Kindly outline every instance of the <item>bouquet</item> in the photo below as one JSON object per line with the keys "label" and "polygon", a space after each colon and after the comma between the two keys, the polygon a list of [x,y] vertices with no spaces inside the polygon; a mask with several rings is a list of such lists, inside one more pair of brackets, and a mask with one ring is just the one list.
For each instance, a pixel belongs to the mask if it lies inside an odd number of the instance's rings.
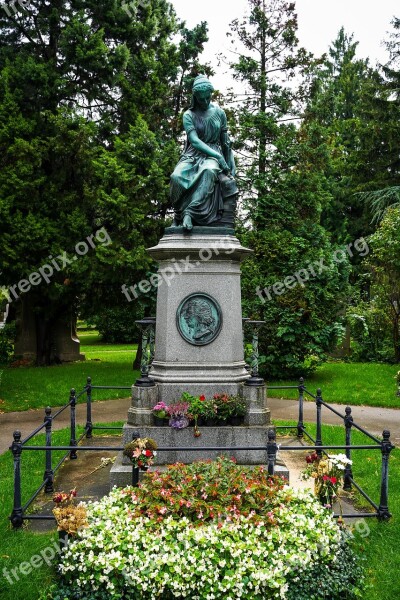
{"label": "bouquet", "polygon": [[75,488],[69,492],[69,494],[60,491],[53,496],[53,502],[58,506],[52,511],[56,519],[58,532],[62,531],[70,535],[75,535],[80,528],[88,526],[86,508],[83,503],[75,504],[75,500],[77,493]]}
{"label": "bouquet", "polygon": [[188,402],[182,402],[182,401],[175,404],[170,404],[167,411],[170,416],[169,424],[172,428],[179,429],[183,429],[189,425],[189,420],[188,416],[189,406]]}
{"label": "bouquet", "polygon": [[157,454],[156,452],[157,446],[156,442],[150,438],[137,438],[125,446],[123,454],[129,458],[134,466],[143,470],[147,470],[148,467],[152,465]]}
{"label": "bouquet", "polygon": [[347,458],[345,454],[331,455],[320,459],[315,452],[306,456],[307,468],[301,473],[301,479],[306,480],[310,478],[314,478],[314,491],[320,501],[327,507],[331,507],[334,499],[337,495],[340,486],[343,480],[344,471],[347,466],[352,464],[351,460]]}

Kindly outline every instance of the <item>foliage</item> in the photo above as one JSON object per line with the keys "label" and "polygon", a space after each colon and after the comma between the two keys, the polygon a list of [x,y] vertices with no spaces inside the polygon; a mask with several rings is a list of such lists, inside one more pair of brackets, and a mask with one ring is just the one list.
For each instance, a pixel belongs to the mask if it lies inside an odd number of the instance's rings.
{"label": "foliage", "polygon": [[[84,597],[90,591],[92,599],[103,599],[106,591],[109,598],[166,598],[170,599],[178,597],[205,600],[211,597],[250,600],[270,598],[286,598],[305,572],[307,578],[313,568],[328,573],[343,543],[343,537],[331,514],[317,503],[309,492],[297,491],[269,478],[262,468],[255,472],[235,465],[223,458],[216,463],[196,463],[190,466],[176,465],[170,468],[171,473],[148,475],[143,488],[128,488],[124,490],[113,490],[109,496],[89,507],[90,527],[80,533],[81,539],[70,544],[60,565],[61,585],[66,598],[76,598],[78,591]],[[223,502],[220,514],[205,520],[201,512],[175,515],[171,505],[189,505],[206,485],[211,495],[213,489],[218,491],[211,502]],[[145,494],[152,493],[152,482],[159,491],[159,507],[152,516],[135,515]],[[246,496],[246,486],[250,487],[248,508],[237,496]],[[175,479],[175,494],[166,489],[170,478]],[[355,598],[361,589],[355,585],[347,598]],[[59,598],[56,592],[46,598]],[[229,494],[228,501],[224,500],[226,488]]]}
{"label": "foliage", "polygon": [[13,355],[14,347],[13,345],[15,337],[15,323],[3,325],[5,326],[0,329],[0,365],[5,365],[9,364]]}
{"label": "foliage", "polygon": [[169,466],[167,473],[156,472],[148,474],[140,488],[126,491],[132,513],[135,517],[144,516],[157,519],[170,517],[178,520],[184,517],[193,522],[221,521],[238,518],[240,514],[257,521],[261,516],[273,521],[272,514],[268,515],[275,505],[275,495],[283,486],[282,480],[269,476],[265,467],[257,467],[249,472],[237,465],[232,459],[221,457],[214,461],[201,461],[188,465],[178,464]]}
{"label": "foliage", "polygon": [[375,233],[368,238],[372,252],[366,263],[372,274],[372,283],[370,293],[371,303],[375,304],[381,309],[390,325],[394,357],[396,362],[400,362],[400,207],[393,206],[387,209],[386,213]]}
{"label": "foliage", "polygon": [[[21,297],[32,305],[37,325],[39,364],[50,364],[52,331],[58,318],[81,312],[89,317],[105,306],[114,308],[126,303],[121,291],[122,283],[133,285],[141,280],[153,264],[144,249],[159,239],[168,209],[168,177],[179,156],[177,121],[190,79],[201,66],[198,58],[208,37],[205,22],[190,30],[179,22],[171,5],[165,0],[149,0],[129,16],[129,3],[100,0],[86,2],[58,0],[50,4],[32,0],[27,10],[19,10],[17,19],[12,11],[2,10],[0,17],[0,150],[3,160],[0,178],[0,239],[1,285],[13,286],[65,251],[69,257],[75,257],[75,245],[104,226],[113,242],[106,246],[98,245],[84,256],[55,272],[49,285],[43,282]],[[145,298],[139,309],[144,310]]]}
{"label": "foliage", "polygon": [[126,304],[122,306],[106,307],[100,310],[88,320],[94,325],[100,334],[104,342],[113,344],[118,343],[134,343],[138,341],[139,335],[138,327],[135,321],[140,319],[141,315],[138,312],[136,306]]}

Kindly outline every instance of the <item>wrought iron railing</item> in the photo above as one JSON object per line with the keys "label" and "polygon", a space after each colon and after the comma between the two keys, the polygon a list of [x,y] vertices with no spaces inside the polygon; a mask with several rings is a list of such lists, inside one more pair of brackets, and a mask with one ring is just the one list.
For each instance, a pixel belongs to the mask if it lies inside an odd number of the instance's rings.
{"label": "wrought iron railing", "polygon": [[[180,451],[200,452],[265,451],[269,475],[274,476],[278,451],[295,451],[314,450],[320,458],[328,450],[344,450],[350,460],[352,450],[379,450],[382,457],[379,504],[376,504],[354,479],[351,467],[347,466],[344,473],[344,490],[350,491],[354,486],[372,507],[375,512],[355,513],[345,514],[346,518],[376,517],[382,521],[391,518],[388,505],[388,474],[390,454],[394,447],[390,440],[390,434],[388,430],[383,431],[382,441],[354,422],[350,407],[346,407],[344,415],[324,401],[320,389],[315,396],[307,390],[301,377],[299,386],[270,386],[269,389],[297,389],[299,394],[298,401],[298,418],[297,425],[284,425],[269,428],[267,433],[268,439],[264,446],[179,447]],[[20,528],[25,520],[54,520],[53,516],[27,514],[28,509],[41,491],[52,493],[54,489],[54,475],[68,456],[73,460],[77,458],[78,451],[124,451],[124,446],[78,446],[84,437],[92,438],[94,430],[122,430],[120,426],[95,426],[92,422],[92,390],[109,389],[132,389],[124,386],[93,386],[90,377],[82,391],[77,394],[74,389],[71,390],[68,403],[52,415],[50,406],[46,408],[43,423],[21,442],[21,432],[15,431],[13,435],[13,442],[10,447],[14,460],[14,497],[13,510],[10,517],[13,527]],[[45,451],[45,469],[42,483],[26,503],[22,506],[21,465],[21,456],[24,451]],[[341,445],[331,445],[323,444],[322,433],[322,407],[325,407],[342,419],[345,427],[345,443]],[[55,419],[70,407],[70,446],[52,445],[52,426]],[[304,423],[304,398],[305,394],[312,398],[316,405],[316,435],[315,439],[309,434]],[[307,437],[313,445],[278,445],[276,441],[276,429],[296,429],[298,440]],[[76,439],[76,407],[78,400],[86,393],[86,423],[82,434]],[[353,427],[370,438],[375,444],[355,445],[351,443]],[[44,429],[47,444],[30,446],[26,443]],[[52,452],[65,451],[63,457],[53,467]],[[139,469],[132,468],[132,484],[137,486],[139,479]],[[158,447],[157,452],[176,451],[177,447]],[[136,431],[134,437],[140,437],[140,431]]]}

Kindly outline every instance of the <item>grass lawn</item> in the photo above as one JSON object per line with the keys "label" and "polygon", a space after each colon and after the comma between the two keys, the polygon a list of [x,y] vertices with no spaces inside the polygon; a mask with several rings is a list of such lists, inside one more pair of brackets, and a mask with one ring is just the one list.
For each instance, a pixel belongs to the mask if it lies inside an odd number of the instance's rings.
{"label": "grass lawn", "polygon": [[[387,597],[400,598],[393,588],[393,582],[398,581],[398,570],[400,562],[400,488],[399,484],[400,476],[400,449],[396,449],[390,454],[389,467],[389,509],[393,516],[388,522],[379,522],[374,518],[365,519],[365,523],[362,529],[370,532],[360,540],[361,546],[360,551],[366,559],[365,563],[368,575],[368,581],[371,587],[363,597],[367,600],[382,600]],[[352,453],[353,467],[353,478],[367,493],[375,503],[379,505],[380,489],[381,454],[380,450],[359,450]],[[336,426],[323,426],[322,435],[323,443],[329,445],[339,445],[344,444],[344,428]],[[372,440],[358,431],[352,430],[352,444],[373,444]],[[356,506],[363,512],[369,512],[372,508],[362,497],[359,493],[355,491]],[[307,430],[315,439],[315,424],[307,424]],[[276,425],[297,424],[293,421],[276,421]],[[340,453],[340,449],[331,452]]]}
{"label": "grass lawn", "polygon": [[[54,577],[54,571],[46,565],[34,570],[27,576],[20,575],[18,584],[11,585],[4,577],[3,568],[14,569],[23,561],[30,561],[31,557],[38,554],[57,540],[57,533],[40,534],[31,532],[27,529],[12,531],[7,518],[12,509],[12,461],[10,453],[0,456],[0,472],[2,476],[0,488],[0,600],[37,600],[39,591],[47,587]],[[370,588],[364,597],[370,600],[382,600],[382,598],[395,598],[393,586],[397,578],[400,559],[400,490],[398,484],[400,477],[400,450],[395,450],[390,457],[390,480],[389,507],[394,516],[388,523],[380,523],[373,519],[366,520],[369,532],[367,536],[358,542],[361,546],[361,552],[365,556]],[[379,451],[353,451],[353,470],[355,479],[379,504],[379,480],[381,455]],[[23,469],[23,501],[24,503],[43,478],[44,458],[42,453],[26,452],[22,459]],[[332,426],[323,426],[323,443],[343,444],[343,428]],[[54,432],[54,443],[69,443],[69,431]],[[365,436],[355,431],[353,438],[354,443],[365,443]],[[35,444],[43,444],[43,436],[37,436]],[[313,424],[307,428],[313,435]]]}
{"label": "grass lawn", "polygon": [[[331,403],[336,403],[348,405],[355,405],[378,406],[396,408],[400,408],[400,398],[396,396],[397,386],[394,378],[400,367],[399,365],[392,365],[372,363],[358,363],[328,362],[319,367],[306,381],[306,388],[315,395],[317,389],[321,388],[324,401]],[[287,398],[298,398],[297,390],[271,390],[267,391],[270,397]],[[277,381],[268,381],[268,385],[297,385],[297,382],[285,380]]]}
{"label": "grass lawn", "polygon": [[[92,377],[92,385],[108,385],[131,386],[140,374],[132,370],[132,365],[137,349],[137,345],[112,345],[102,344],[97,333],[92,331],[78,332],[81,340],[81,352],[86,355],[86,361],[47,367],[32,367],[4,368],[0,382],[0,410],[5,412],[26,410],[32,408],[42,408],[48,405],[53,407],[65,404],[69,398],[69,391],[73,387],[79,392],[84,386],[88,376]],[[94,390],[93,395],[93,400],[101,400],[128,397],[130,392],[126,390]]]}
{"label": "grass lawn", "polygon": [[[0,600],[37,600],[40,591],[47,588],[54,578],[54,570],[45,564],[25,576],[19,571],[15,572],[19,578],[18,583],[11,574],[11,583],[5,577],[4,568],[9,574],[23,562],[29,562],[32,556],[39,555],[41,551],[52,546],[59,539],[56,531],[49,533],[34,533],[28,529],[29,524],[18,530],[13,530],[8,519],[12,510],[13,496],[13,465],[11,452],[0,455]],[[43,480],[44,466],[44,452],[27,452],[22,454],[22,503],[24,504],[39,486]],[[53,432],[53,445],[69,445],[69,430],[66,429],[58,432]],[[40,445],[45,444],[45,436],[41,434],[32,439],[29,445]],[[64,452],[53,452],[53,465],[60,460]],[[78,427],[77,431],[80,435],[84,428]],[[74,462],[79,469],[79,460]],[[110,423],[107,425],[117,425],[117,423]]]}

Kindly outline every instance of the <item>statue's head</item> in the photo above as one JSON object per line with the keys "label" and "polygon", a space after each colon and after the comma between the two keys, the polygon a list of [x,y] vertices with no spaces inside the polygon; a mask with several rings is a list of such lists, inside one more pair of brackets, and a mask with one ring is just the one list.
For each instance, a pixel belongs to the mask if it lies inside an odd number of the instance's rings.
{"label": "statue's head", "polygon": [[209,80],[205,75],[200,75],[195,78],[192,89],[193,95],[191,109],[199,108],[201,110],[207,110],[210,104],[212,94],[214,90],[213,86]]}

